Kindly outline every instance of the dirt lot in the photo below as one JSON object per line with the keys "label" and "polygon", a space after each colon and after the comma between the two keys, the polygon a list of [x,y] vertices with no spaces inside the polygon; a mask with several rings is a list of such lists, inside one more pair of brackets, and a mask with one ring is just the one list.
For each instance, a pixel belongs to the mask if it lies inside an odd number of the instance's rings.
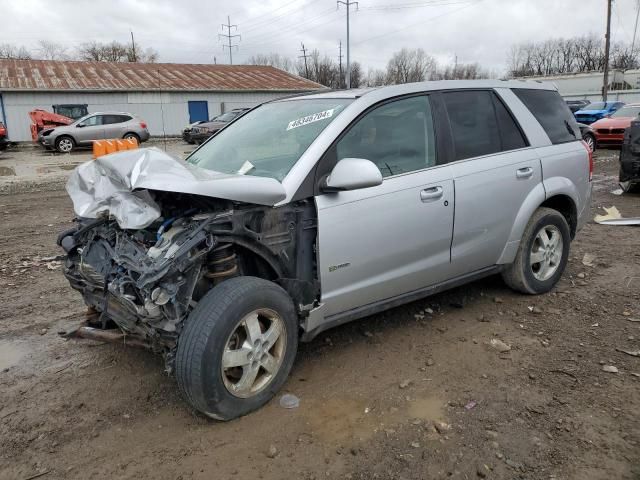
{"label": "dirt lot", "polygon": [[[191,412],[179,396],[174,380],[163,373],[162,359],[123,346],[62,339],[57,334],[81,321],[84,309],[79,295],[68,287],[56,262],[45,259],[60,253],[54,243],[57,233],[68,226],[73,211],[64,190],[43,191],[37,186],[30,191],[0,197],[0,479],[44,478],[229,479],[237,478],[364,479],[500,478],[553,479],[640,479],[640,359],[616,350],[640,350],[640,230],[636,227],[607,227],[591,223],[577,236],[563,280],[552,293],[531,298],[511,292],[495,277],[332,330],[300,348],[296,365],[284,390],[301,398],[299,409],[281,409],[277,398],[260,411],[229,423],[215,423]],[[610,194],[616,187],[617,151],[602,151],[597,156],[593,207],[616,205],[624,216],[640,216],[640,196]],[[487,344],[497,338],[511,346],[511,351],[500,353]],[[594,255],[593,267],[582,264],[585,253]],[[617,366],[618,373],[603,372],[603,366]]]}

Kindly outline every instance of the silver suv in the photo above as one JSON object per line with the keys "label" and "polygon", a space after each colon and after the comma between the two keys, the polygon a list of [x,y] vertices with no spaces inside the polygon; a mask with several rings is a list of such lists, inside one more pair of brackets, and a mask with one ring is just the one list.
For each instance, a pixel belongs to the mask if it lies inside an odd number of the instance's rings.
{"label": "silver suv", "polygon": [[232,419],[262,406],[283,386],[293,364],[299,340],[307,341],[328,328],[415,300],[451,287],[499,273],[510,287],[525,294],[545,293],[554,287],[566,266],[571,241],[588,219],[591,193],[592,158],[569,109],[554,87],[536,82],[453,81],[410,84],[376,89],[329,92],[274,101],[257,107],[219,132],[181,163],[154,148],[111,155],[80,166],[67,185],[79,218],[77,227],[60,235],[59,243],[67,253],[65,275],[90,307],[89,323],[73,333],[80,337],[121,340],[162,353],[185,398],[197,410],[216,419]]}
{"label": "silver suv", "polygon": [[38,136],[38,142],[46,148],[51,148],[63,153],[68,153],[79,146],[91,146],[93,140],[112,139],[122,138],[127,139],[134,138],[139,144],[148,140],[150,135],[145,122],[129,113],[121,112],[96,112],[85,116],[68,125],[53,128],[41,131]]}

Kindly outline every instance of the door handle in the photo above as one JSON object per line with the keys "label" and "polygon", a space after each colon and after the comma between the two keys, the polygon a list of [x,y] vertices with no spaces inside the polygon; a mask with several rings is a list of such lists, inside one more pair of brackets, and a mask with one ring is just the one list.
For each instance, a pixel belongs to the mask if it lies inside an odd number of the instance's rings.
{"label": "door handle", "polygon": [[533,168],[531,167],[523,167],[525,168],[521,168],[516,171],[516,177],[520,179],[524,179],[529,178],[533,175]]}
{"label": "door handle", "polygon": [[438,199],[443,196],[443,189],[440,185],[435,187],[424,189],[420,192],[420,198],[422,202],[430,202]]}

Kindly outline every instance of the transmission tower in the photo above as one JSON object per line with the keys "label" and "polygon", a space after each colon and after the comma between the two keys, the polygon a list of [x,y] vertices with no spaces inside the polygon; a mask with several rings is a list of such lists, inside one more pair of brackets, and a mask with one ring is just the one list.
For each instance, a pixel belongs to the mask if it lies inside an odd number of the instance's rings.
{"label": "transmission tower", "polygon": [[232,56],[232,48],[238,48],[238,44],[232,44],[232,38],[240,38],[241,41],[241,35],[237,34],[233,35],[231,33],[233,27],[237,32],[237,25],[232,25],[230,22],[230,18],[228,15],[228,24],[222,24],[223,31],[226,29],[227,34],[223,33],[218,35],[219,40],[222,37],[227,39],[227,45],[223,45],[223,48],[228,48],[229,52],[229,62],[232,66],[233,63]]}

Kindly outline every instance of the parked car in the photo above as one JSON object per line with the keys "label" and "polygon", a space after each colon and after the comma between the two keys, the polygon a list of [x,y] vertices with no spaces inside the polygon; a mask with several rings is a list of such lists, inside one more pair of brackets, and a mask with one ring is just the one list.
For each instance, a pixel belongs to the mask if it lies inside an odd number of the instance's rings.
{"label": "parked car", "polygon": [[6,149],[7,148],[9,143],[7,137],[7,130],[4,124],[5,123],[0,122],[0,151],[2,151]]}
{"label": "parked car", "polygon": [[228,112],[213,118],[213,119],[208,122],[204,122],[192,128],[191,137],[194,143],[198,144],[202,143],[229,123],[245,113],[250,109],[247,108],[241,108],[237,109],[234,109]]}
{"label": "parked car", "polygon": [[619,180],[620,186],[625,193],[640,193],[640,152],[638,148],[640,144],[640,118],[635,118],[625,132],[624,139],[619,158],[620,163],[619,176]]}
{"label": "parked car", "polygon": [[[192,129],[196,126],[200,124],[205,122],[204,120],[200,120],[192,123],[188,125],[183,129],[182,134],[182,138],[186,143],[190,144],[194,144],[195,142],[192,138]],[[213,119],[212,119],[208,121],[213,121]]]}
{"label": "parked car", "polygon": [[38,142],[46,148],[54,149],[62,153],[70,152],[77,147],[91,146],[93,140],[123,138],[127,139],[132,138],[139,143],[147,141],[150,136],[146,123],[132,114],[121,112],[96,112],[81,118],[70,124],[41,131],[38,136]]}
{"label": "parked car", "polygon": [[[546,293],[557,284],[566,266],[572,240],[590,217],[592,156],[569,109],[552,85],[521,81],[440,81],[322,93],[268,102],[243,115],[181,162],[156,149],[123,152],[83,164],[67,183],[78,219],[76,227],[59,235],[58,242],[66,253],[64,274],[92,310],[93,323],[76,331],[78,337],[124,340],[163,353],[168,370],[174,372],[185,400],[210,418],[229,420],[265,405],[284,384],[294,361],[299,340],[307,341],[329,328],[500,272],[508,286],[524,294]],[[108,201],[110,190],[117,194],[117,202]],[[117,330],[101,330],[115,323]],[[92,187],[99,179],[101,191]]]}
{"label": "parked car", "polygon": [[588,105],[582,109],[575,112],[575,117],[577,121],[588,125],[604,117],[613,113],[622,107],[625,103],[621,102],[595,102]]}
{"label": "parked car", "polygon": [[591,126],[595,132],[597,143],[601,146],[618,146],[622,145],[625,131],[630,125],[632,120],[637,119],[640,114],[640,104],[627,104],[612,114],[593,123]]}
{"label": "parked car", "polygon": [[585,142],[591,151],[594,152],[597,146],[596,135],[594,129],[589,125],[584,124],[580,123],[577,123],[578,127],[579,127],[582,138]]}
{"label": "parked car", "polygon": [[584,108],[591,103],[590,100],[565,100],[565,101],[573,114],[574,113]]}

